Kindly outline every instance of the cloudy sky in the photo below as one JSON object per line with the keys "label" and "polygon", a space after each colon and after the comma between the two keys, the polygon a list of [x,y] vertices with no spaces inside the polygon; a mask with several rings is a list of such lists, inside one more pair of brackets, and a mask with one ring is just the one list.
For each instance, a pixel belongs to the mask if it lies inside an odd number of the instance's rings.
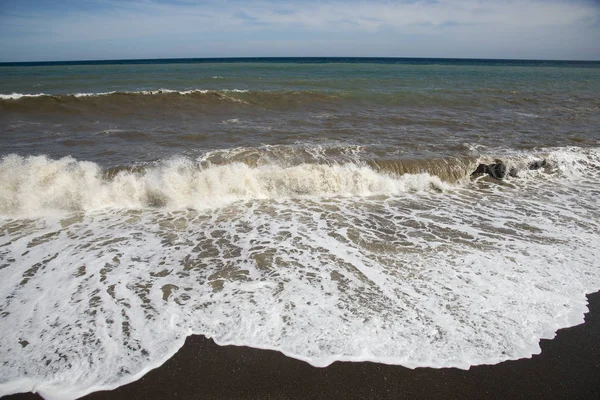
{"label": "cloudy sky", "polygon": [[163,0],[0,0],[0,61],[21,61],[201,57],[320,56],[449,57],[488,58],[569,59],[600,60],[600,0],[423,0],[327,1],[223,0],[217,1]]}

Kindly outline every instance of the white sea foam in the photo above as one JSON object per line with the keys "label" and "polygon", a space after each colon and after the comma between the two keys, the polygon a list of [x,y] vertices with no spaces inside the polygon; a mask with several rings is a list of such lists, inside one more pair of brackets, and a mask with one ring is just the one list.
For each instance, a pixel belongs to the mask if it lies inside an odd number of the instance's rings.
{"label": "white sea foam", "polygon": [[536,114],[530,113],[515,112],[516,115],[525,116],[523,117],[532,118],[540,118],[540,116]]}
{"label": "white sea foam", "polygon": [[14,100],[24,98],[35,97],[50,96],[48,95],[43,93],[33,94],[13,93],[11,94],[0,94],[0,99],[5,100]]}
{"label": "white sea foam", "polygon": [[215,90],[199,89],[182,90],[164,89],[157,89],[153,90],[144,90],[120,92],[116,91],[100,92],[80,92],[69,94],[48,94],[44,93],[26,94],[22,93],[0,94],[0,100],[17,100],[23,98],[45,97],[60,96],[72,96],[77,98],[96,97],[112,95],[120,93],[150,95],[165,94],[176,93],[181,95],[217,93],[225,93],[229,92],[234,93],[245,93],[249,90],[241,89],[219,89]]}
{"label": "white sea foam", "polygon": [[[445,191],[419,190],[424,186],[352,166],[254,169],[236,164],[228,169],[199,170],[186,159],[169,160],[138,176],[123,175],[146,183],[158,178],[155,189],[183,192],[179,208],[128,209],[121,206],[35,219],[0,218],[0,318],[3,326],[11,326],[0,337],[0,395],[33,389],[49,399],[71,398],[130,382],[175,354],[189,334],[204,334],[220,343],[274,349],[321,367],[337,360],[372,361],[416,367],[469,367],[539,354],[539,338],[553,338],[556,329],[581,323],[587,308],[584,294],[600,289],[600,214],[597,184],[600,162],[598,149],[555,149],[545,152],[555,167],[548,173],[533,171],[501,184],[484,180]],[[68,159],[24,158],[13,156],[2,160],[3,169],[10,163],[35,178],[18,182],[32,194],[41,187],[49,200],[56,193],[44,187],[83,187],[99,178],[97,165]],[[186,209],[200,191],[190,181],[204,181],[215,199],[235,194],[239,201],[210,209]],[[113,192],[131,199],[135,190]],[[321,184],[306,175],[313,174],[332,184]],[[244,184],[244,190],[230,182],[231,176]],[[112,199],[94,189],[103,203]],[[386,196],[363,197],[378,190]],[[209,170],[218,180],[201,175]]]}
{"label": "white sea foam", "polygon": [[236,118],[231,118],[233,119],[230,119],[222,121],[223,124],[239,124],[241,122],[240,120]]}
{"label": "white sea foam", "polygon": [[110,208],[144,208],[159,205],[169,209],[218,207],[240,200],[302,197],[311,196],[363,196],[435,189],[442,190],[449,186],[436,177],[425,174],[392,177],[355,164],[337,165],[304,164],[290,167],[265,165],[253,168],[241,163],[236,163],[202,168],[193,160],[182,158],[169,159],[139,173],[122,171],[110,179],[104,178],[100,167],[94,163],[76,160],[68,157],[53,161],[44,156],[24,157],[13,155],[2,158],[0,165],[0,215],[37,216],[49,211],[89,211]]}
{"label": "white sea foam", "polygon": [[117,93],[116,91],[110,91],[108,92],[87,93],[76,93],[72,96],[79,98],[80,97],[85,97],[104,96],[111,95]]}
{"label": "white sea foam", "polygon": [[152,95],[166,93],[177,93],[183,95],[185,95],[197,93],[201,94],[214,93],[221,93],[221,92],[225,93],[229,92],[236,93],[245,93],[249,90],[239,89],[221,89],[215,90],[197,89],[183,90],[161,89],[155,90],[149,90],[137,91],[125,92],[132,94],[141,94]]}

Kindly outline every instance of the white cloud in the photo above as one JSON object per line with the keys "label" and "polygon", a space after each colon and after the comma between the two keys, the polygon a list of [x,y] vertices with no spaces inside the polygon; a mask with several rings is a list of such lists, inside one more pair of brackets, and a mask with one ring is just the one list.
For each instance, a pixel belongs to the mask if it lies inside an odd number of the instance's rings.
{"label": "white cloud", "polygon": [[370,30],[386,26],[402,29],[412,25],[440,26],[449,21],[458,24],[478,25],[499,24],[513,26],[565,26],[598,17],[598,7],[590,3],[581,2],[528,0],[517,1],[441,0],[436,2],[425,1],[405,2],[329,2],[300,6],[288,6],[288,13],[283,14],[273,11],[269,3],[253,3],[253,7],[244,7],[244,12],[265,24],[282,26],[291,25],[323,29],[343,28],[350,21],[354,26]]}
{"label": "white cloud", "polygon": [[[309,43],[317,53],[327,52],[327,34],[337,35],[337,41],[352,43],[350,36],[364,35],[363,50],[366,55],[374,48],[379,48],[383,56],[436,56],[436,52],[447,56],[448,44],[456,47],[456,57],[489,56],[496,46],[499,57],[524,57],[534,41],[539,51],[532,57],[571,58],[600,58],[600,7],[597,2],[566,0],[499,0],[379,1],[375,2],[357,1],[294,2],[256,1],[199,2],[179,0],[175,3],[152,0],[115,1],[99,0],[103,7],[86,10],[80,7],[76,11],[60,10],[51,13],[31,12],[0,16],[0,50],[5,53],[19,43],[23,46],[45,43],[52,46],[106,41],[129,43],[145,38],[161,38],[159,42],[177,44],[177,38],[197,42],[200,53],[188,56],[210,56],[218,54],[203,54],[201,50],[212,46],[202,46],[204,37],[222,38],[226,55],[236,56],[241,42],[264,43],[264,51],[260,55],[311,55],[307,54],[268,54],[270,40],[287,41],[299,48],[306,48],[302,44],[303,37],[310,36],[304,43]],[[408,37],[420,42],[428,54],[403,54],[401,49],[394,48],[394,43]],[[314,35],[322,35],[323,43],[314,43]],[[227,43],[234,43],[231,54],[226,52]],[[167,57],[175,48],[161,49]],[[346,55],[337,53],[331,46],[332,55]],[[162,57],[157,47],[155,57]],[[179,46],[190,48],[190,42]]]}

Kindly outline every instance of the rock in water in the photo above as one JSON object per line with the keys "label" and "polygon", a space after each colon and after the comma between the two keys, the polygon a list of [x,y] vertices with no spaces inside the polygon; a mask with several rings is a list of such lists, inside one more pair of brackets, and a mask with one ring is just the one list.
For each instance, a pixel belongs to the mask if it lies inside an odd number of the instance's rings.
{"label": "rock in water", "polygon": [[537,170],[545,166],[546,166],[547,163],[545,159],[543,160],[539,160],[531,162],[528,165],[528,169],[531,170]]}
{"label": "rock in water", "polygon": [[478,174],[487,174],[488,172],[488,166],[485,164],[479,164],[477,168],[474,172],[472,172],[471,176]]}
{"label": "rock in water", "polygon": [[492,177],[496,179],[502,179],[506,176],[507,172],[507,168],[505,164],[501,161],[495,161],[497,162],[487,165],[487,173]]}
{"label": "rock in water", "polygon": [[[493,163],[489,164],[479,164],[476,170],[472,172],[471,176],[479,174],[487,174],[493,178],[501,180],[507,175],[507,167],[501,160],[497,160]],[[515,168],[511,168],[508,174],[513,177],[517,177],[517,171]]]}

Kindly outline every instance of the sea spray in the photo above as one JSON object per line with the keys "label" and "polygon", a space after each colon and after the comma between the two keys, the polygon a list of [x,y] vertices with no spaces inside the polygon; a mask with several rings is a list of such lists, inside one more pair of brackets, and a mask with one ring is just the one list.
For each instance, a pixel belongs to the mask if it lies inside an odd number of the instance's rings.
{"label": "sea spray", "polygon": [[86,211],[106,209],[161,207],[172,209],[219,207],[240,200],[290,198],[312,196],[357,196],[388,195],[407,191],[442,190],[450,186],[439,178],[425,173],[414,175],[393,176],[376,172],[370,168],[353,164],[332,165],[304,164],[288,167],[273,165],[263,165],[253,168],[241,163],[236,163],[203,167],[197,162],[184,158],[169,159],[143,169],[121,170],[108,178],[97,164],[73,159],[69,157],[53,160],[44,156],[24,157],[13,155],[0,160],[0,212],[5,215],[33,216],[46,211]]}

